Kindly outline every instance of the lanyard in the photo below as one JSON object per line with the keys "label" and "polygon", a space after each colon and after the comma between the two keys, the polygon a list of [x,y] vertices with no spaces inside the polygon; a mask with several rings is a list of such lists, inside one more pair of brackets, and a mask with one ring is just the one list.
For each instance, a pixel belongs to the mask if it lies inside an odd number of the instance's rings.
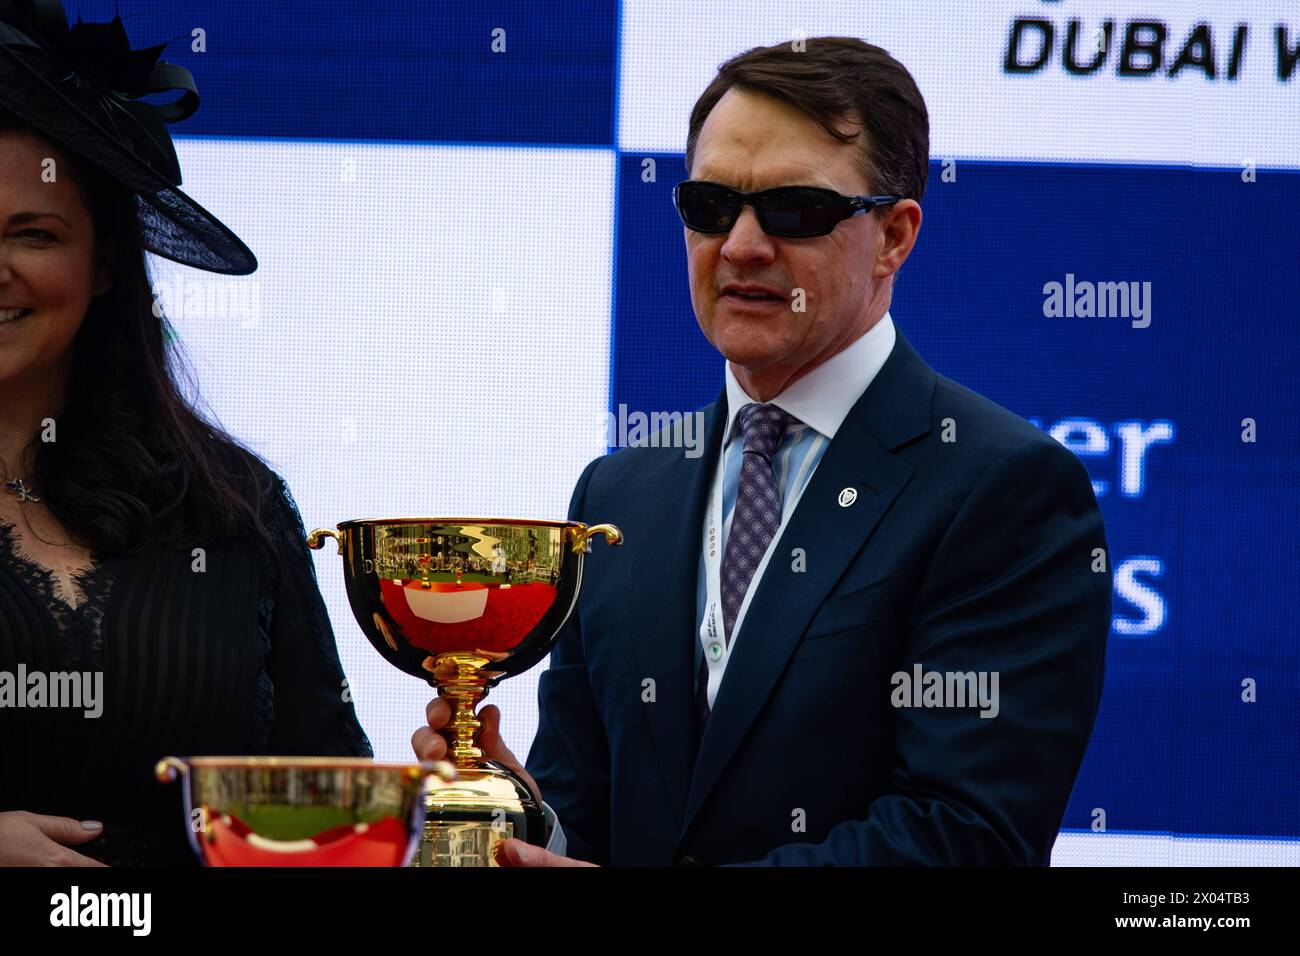
{"label": "lanyard", "polygon": [[729,653],[721,610],[720,568],[724,546],[722,504],[723,483],[726,470],[725,443],[720,455],[706,509],[706,523],[704,545],[704,553],[706,588],[706,604],[699,634],[707,667],[709,707],[713,705]]}
{"label": "lanyard", "polygon": [[[704,550],[706,603],[699,634],[708,676],[708,703],[712,707],[730,655],[730,645],[735,643],[750,602],[754,595],[790,519],[808,483],[808,469],[815,468],[826,439],[819,435],[804,457],[798,476],[785,475],[787,489],[793,493],[788,503],[783,500],[781,523],[755,571],[738,612],[730,643],[726,639],[721,607],[721,564],[725,547],[723,512],[723,484],[727,469],[725,436],[707,505]],[[773,457],[780,453],[779,445]],[[743,456],[743,449],[735,452]]]}

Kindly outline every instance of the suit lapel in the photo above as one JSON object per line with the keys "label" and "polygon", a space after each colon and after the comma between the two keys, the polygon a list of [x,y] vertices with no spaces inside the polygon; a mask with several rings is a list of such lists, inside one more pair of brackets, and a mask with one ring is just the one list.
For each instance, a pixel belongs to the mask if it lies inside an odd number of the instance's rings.
{"label": "suit lapel", "polygon": [[[807,625],[912,475],[912,468],[891,450],[930,430],[930,408],[936,377],[899,333],[889,359],[847,417],[826,450],[781,537],[772,544],[773,553],[749,607],[726,668],[691,777],[683,834],[715,784],[769,697]],[[794,573],[791,568],[791,550],[799,546],[807,555],[806,572]],[[852,488],[857,498],[848,506],[840,505],[842,490]],[[778,767],[782,755],[773,755],[773,768]],[[696,553],[689,567],[696,567],[700,556]]]}
{"label": "suit lapel", "polygon": [[637,593],[645,597],[642,605],[629,609],[638,674],[656,677],[656,703],[642,708],[675,814],[682,819],[695,753],[694,683],[698,568],[700,562],[705,503],[718,464],[723,428],[727,420],[725,388],[719,400],[705,409],[703,452],[698,458],[689,458],[679,451],[660,457],[663,468],[646,477],[645,487],[668,504],[672,516],[666,516],[638,571]]}

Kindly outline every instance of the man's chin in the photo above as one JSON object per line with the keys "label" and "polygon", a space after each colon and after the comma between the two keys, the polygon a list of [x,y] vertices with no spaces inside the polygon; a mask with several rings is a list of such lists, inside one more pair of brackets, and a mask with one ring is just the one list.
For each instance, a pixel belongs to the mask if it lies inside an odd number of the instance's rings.
{"label": "man's chin", "polygon": [[780,362],[786,354],[785,350],[754,341],[752,336],[747,339],[741,336],[737,336],[714,343],[717,350],[730,362],[734,365],[757,371]]}

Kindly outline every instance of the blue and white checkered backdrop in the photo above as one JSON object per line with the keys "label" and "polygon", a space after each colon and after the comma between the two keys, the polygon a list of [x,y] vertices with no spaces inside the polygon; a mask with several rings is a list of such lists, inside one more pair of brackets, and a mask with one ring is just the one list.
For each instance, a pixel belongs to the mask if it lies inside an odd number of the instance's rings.
{"label": "blue and white checkered backdrop", "polygon": [[[69,13],[107,20],[117,3],[136,45],[172,40],[166,56],[195,73],[204,106],[176,131],[188,190],[240,232],[262,260],[254,277],[221,280],[158,262],[154,275],[213,414],[289,479],[309,528],[387,514],[483,513],[561,518],[580,468],[605,449],[607,410],[688,411],[716,398],[724,366],[694,324],[671,187],[680,180],[689,109],[723,59],[755,45],[832,34],[857,36],[891,50],[914,74],[931,110],[932,162],[921,242],[898,278],[891,314],[932,366],[1039,424],[1084,459],[1104,512],[1116,575],[1103,709],[1056,846],[1055,863],[1300,863],[1300,460],[1297,278],[1300,274],[1300,8],[1281,0],[1229,3],[1046,0],[738,2],[335,2],[223,0],[68,0]],[[353,624],[336,555],[321,553],[316,564],[360,717],[382,758],[403,759],[431,691],[383,662]],[[1045,285],[1150,282],[1148,319],[1045,315]],[[535,731],[537,669],[496,689],[507,742],[522,758]]]}

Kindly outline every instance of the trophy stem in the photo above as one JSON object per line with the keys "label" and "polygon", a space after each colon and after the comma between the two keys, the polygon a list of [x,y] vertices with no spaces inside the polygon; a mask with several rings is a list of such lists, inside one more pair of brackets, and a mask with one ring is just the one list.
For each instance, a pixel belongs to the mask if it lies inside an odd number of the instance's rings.
{"label": "trophy stem", "polygon": [[439,659],[435,668],[440,696],[448,698],[453,710],[450,725],[454,735],[450,758],[458,769],[472,769],[482,767],[483,750],[475,745],[475,735],[482,725],[475,713],[478,704],[486,695],[488,690],[482,668],[490,661],[475,655],[448,654]]}

